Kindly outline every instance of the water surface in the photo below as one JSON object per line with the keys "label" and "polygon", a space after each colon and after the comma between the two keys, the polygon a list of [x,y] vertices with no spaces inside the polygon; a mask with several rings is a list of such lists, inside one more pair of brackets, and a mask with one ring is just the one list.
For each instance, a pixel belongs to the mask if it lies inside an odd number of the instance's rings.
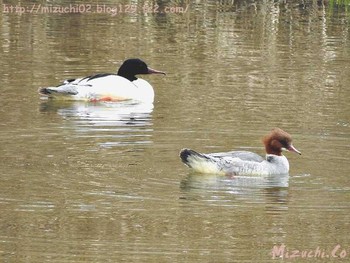
{"label": "water surface", "polygon": [[[350,102],[350,57],[349,14],[344,7],[336,8],[311,2],[266,3],[219,1],[202,1],[190,2],[166,1],[157,8],[183,7],[186,12],[159,13],[145,12],[141,7],[152,5],[152,1],[91,1],[91,8],[103,3],[109,7],[133,5],[139,8],[137,13],[124,12],[117,14],[89,12],[59,14],[6,12],[2,6],[0,34],[1,43],[0,148],[0,208],[0,256],[3,262],[274,262],[272,252],[274,245],[286,244],[287,249],[314,251],[319,247],[328,257],[293,260],[299,262],[341,260],[332,256],[331,251],[339,244],[336,255],[345,250],[345,258],[349,258],[350,189],[348,181]],[[115,72],[123,60],[130,57],[141,57],[152,67],[168,72],[167,76],[144,76],[155,87],[156,97],[154,105],[77,103],[41,100],[36,91],[40,87],[55,85],[64,79],[102,72]],[[253,178],[249,177],[229,178],[212,175],[205,176],[192,173],[180,162],[178,155],[181,148],[186,147],[205,152],[226,151],[234,149],[254,151],[263,154],[261,137],[276,125],[292,134],[295,146],[302,152],[302,156],[286,153],[291,165],[290,177]],[[52,1],[43,5],[67,7],[72,1]],[[38,1],[26,1],[26,6],[31,9]],[[73,4],[86,5],[81,0]]]}

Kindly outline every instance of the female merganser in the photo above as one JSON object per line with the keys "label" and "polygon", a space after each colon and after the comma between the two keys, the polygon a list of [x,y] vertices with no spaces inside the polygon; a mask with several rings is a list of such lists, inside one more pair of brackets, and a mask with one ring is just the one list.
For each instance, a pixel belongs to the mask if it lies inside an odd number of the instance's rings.
{"label": "female merganser", "polygon": [[152,86],[147,81],[136,78],[135,75],[142,74],[165,74],[165,72],[160,71],[149,68],[146,63],[139,59],[127,59],[120,67],[117,74],[113,74],[105,73],[88,76],[84,78],[70,79],[66,80],[61,84],[55,87],[39,88],[39,94],[55,98],[61,98],[73,100],[83,100],[96,102],[99,101],[113,101],[134,100],[142,102],[153,103],[154,97],[154,92]]}
{"label": "female merganser", "polygon": [[278,128],[274,128],[270,133],[263,138],[263,142],[265,146],[266,153],[266,157],[265,159],[259,155],[252,152],[244,151],[235,151],[223,153],[215,153],[205,154],[199,153],[190,149],[183,149],[180,153],[180,157],[183,163],[198,172],[207,173],[229,175],[229,176],[236,175],[242,176],[247,175],[261,175],[288,174],[289,170],[289,163],[286,157],[282,154],[282,150],[285,150],[301,154],[292,144],[292,138],[288,133]]}

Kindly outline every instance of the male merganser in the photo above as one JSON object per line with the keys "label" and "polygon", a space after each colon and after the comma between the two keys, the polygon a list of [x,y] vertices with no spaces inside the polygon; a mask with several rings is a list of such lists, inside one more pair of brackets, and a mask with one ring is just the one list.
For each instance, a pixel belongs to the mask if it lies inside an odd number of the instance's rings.
{"label": "male merganser", "polygon": [[151,85],[146,81],[138,78],[134,75],[143,74],[165,74],[165,72],[160,71],[149,68],[146,63],[139,59],[127,59],[120,67],[117,74],[113,74],[105,73],[88,76],[83,78],[71,79],[66,80],[61,84],[55,87],[39,88],[39,94],[55,98],[61,98],[73,100],[102,101],[113,101],[134,100],[142,102],[153,103],[154,97],[154,91]]}
{"label": "male merganser", "polygon": [[282,150],[285,150],[301,154],[292,144],[292,138],[288,133],[278,128],[274,128],[270,133],[263,138],[263,142],[265,146],[266,154],[265,159],[256,153],[245,151],[234,151],[222,153],[218,153],[202,154],[190,149],[182,149],[179,156],[184,164],[198,172],[204,173],[221,174],[230,176],[235,175],[241,176],[248,175],[259,175],[288,174],[289,170],[289,163],[286,157],[282,154]]}

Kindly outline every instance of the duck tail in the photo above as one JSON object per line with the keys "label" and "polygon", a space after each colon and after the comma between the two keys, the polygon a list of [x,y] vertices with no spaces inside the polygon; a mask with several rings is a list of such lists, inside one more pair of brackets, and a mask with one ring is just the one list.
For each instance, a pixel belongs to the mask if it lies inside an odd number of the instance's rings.
{"label": "duck tail", "polygon": [[52,94],[52,89],[51,91],[50,87],[46,87],[44,88],[40,88],[38,89],[38,93],[41,95],[47,95],[45,96]]}
{"label": "duck tail", "polygon": [[182,149],[180,153],[180,157],[183,163],[192,168],[193,164],[196,162],[200,161],[204,161],[208,159],[206,156],[193,150],[189,149]]}
{"label": "duck tail", "polygon": [[187,166],[191,168],[196,171],[204,173],[216,173],[218,170],[217,164],[216,164],[215,160],[204,154],[196,152],[196,151],[189,149],[182,149],[180,153],[180,157],[183,163]]}
{"label": "duck tail", "polygon": [[64,84],[63,85],[55,87],[51,87],[39,88],[38,91],[39,94],[47,96],[54,95],[75,95],[78,93],[75,86],[74,85]]}

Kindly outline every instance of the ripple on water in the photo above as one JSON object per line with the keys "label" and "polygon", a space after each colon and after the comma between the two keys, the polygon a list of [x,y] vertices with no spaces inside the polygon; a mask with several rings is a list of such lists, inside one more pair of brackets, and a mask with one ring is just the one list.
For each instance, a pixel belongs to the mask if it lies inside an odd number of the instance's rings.
{"label": "ripple on water", "polygon": [[55,112],[67,121],[64,128],[76,132],[70,136],[74,138],[85,138],[97,140],[99,145],[104,148],[110,148],[118,146],[127,146],[135,144],[152,144],[152,139],[153,123],[152,118],[153,104],[143,104],[130,102],[114,103],[95,103],[73,102],[63,102],[51,100],[41,104],[41,112]]}
{"label": "ripple on water", "polygon": [[230,178],[214,175],[190,175],[181,181],[181,189],[184,194],[182,197],[183,199],[190,198],[190,199],[197,198],[201,199],[205,197],[205,200],[213,205],[220,206],[238,206],[250,204],[264,204],[269,200],[276,198],[276,200],[283,199],[288,192],[289,180],[289,175],[266,177],[238,177]]}

